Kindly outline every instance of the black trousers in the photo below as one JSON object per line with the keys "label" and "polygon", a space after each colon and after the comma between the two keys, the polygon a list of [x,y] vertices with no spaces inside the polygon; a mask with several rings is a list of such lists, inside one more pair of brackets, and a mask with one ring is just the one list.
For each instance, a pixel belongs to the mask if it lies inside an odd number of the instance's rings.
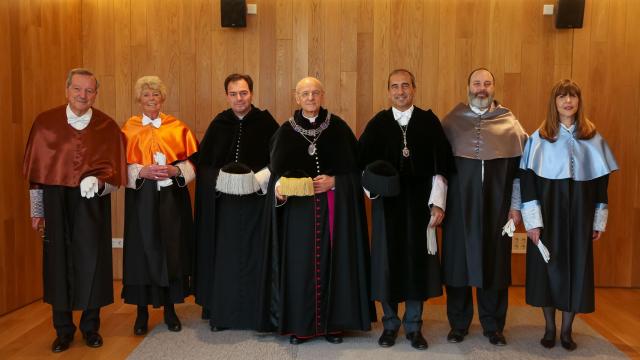
{"label": "black trousers", "polygon": [[421,331],[422,326],[423,300],[407,300],[405,303],[405,312],[402,321],[399,318],[397,314],[398,308],[398,303],[392,303],[382,302],[382,304],[384,315],[382,319],[383,325],[385,330],[393,330],[397,331],[400,327],[401,323],[403,325],[406,333]]}
{"label": "black trousers", "polygon": [[[53,324],[58,337],[71,337],[75,334],[76,327],[73,322],[72,311],[59,311],[53,310],[52,313]],[[100,325],[100,308],[96,309],[87,309],[82,312],[79,326],[82,333],[98,332]]]}
{"label": "black trousers", "polygon": [[[484,332],[495,331],[502,332],[505,325],[508,303],[508,289],[494,290],[488,290],[477,288],[476,298],[478,306],[479,319]],[[447,302],[447,316],[452,329],[468,329],[472,321],[474,309],[473,311],[472,287],[456,287],[446,286]]]}

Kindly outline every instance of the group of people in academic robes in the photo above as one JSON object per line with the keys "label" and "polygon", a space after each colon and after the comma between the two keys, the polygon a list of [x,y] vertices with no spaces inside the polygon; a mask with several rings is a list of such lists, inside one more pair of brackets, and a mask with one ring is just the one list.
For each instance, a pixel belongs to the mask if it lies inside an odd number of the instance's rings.
{"label": "group of people in academic robes", "polygon": [[[317,78],[305,77],[297,83],[294,96],[299,108],[280,125],[269,112],[252,106],[253,80],[246,74],[230,74],[223,84],[229,108],[215,116],[200,142],[185,123],[162,111],[168,91],[157,75],[137,79],[133,92],[140,111],[119,127],[109,116],[92,107],[100,84],[88,69],[71,69],[67,79],[67,104],[40,114],[33,123],[24,158],[24,172],[30,184],[32,226],[43,235],[44,300],[52,305],[55,339],[52,352],[66,351],[72,342],[76,328],[72,320],[72,310],[84,310],[79,325],[87,346],[101,347],[99,308],[112,302],[110,192],[125,185],[124,259],[122,297],[127,304],[137,305],[133,333],[141,336],[148,332],[149,306],[162,308],[168,330],[176,332],[183,328],[174,306],[193,293],[211,330],[244,329],[288,335],[291,344],[300,344],[319,336],[334,344],[342,343],[344,330],[368,331],[377,318],[374,301],[381,302],[383,331],[377,343],[382,347],[394,346],[401,326],[411,347],[422,351],[429,346],[422,333],[424,301],[447,292],[448,342],[459,343],[467,336],[473,315],[472,287],[476,287],[478,310],[484,336],[495,346],[507,345],[504,334],[511,277],[511,238],[521,220],[528,233],[526,302],[543,309],[546,325],[541,344],[550,349],[556,342],[555,310],[562,311],[561,344],[567,351],[577,348],[570,331],[575,314],[594,311],[593,244],[606,228],[608,175],[618,168],[610,148],[586,116],[579,86],[570,80],[560,81],[552,91],[546,120],[529,138],[512,111],[495,101],[495,76],[481,67],[468,74],[468,103],[457,105],[441,122],[433,112],[415,106],[416,80],[412,72],[400,68],[389,73],[387,88],[392,107],[373,116],[358,140],[347,123],[324,106],[325,87]],[[371,200],[371,242],[365,212],[365,196]],[[193,217],[188,183],[196,179]],[[404,302],[406,311],[401,319],[397,308]],[[441,226],[443,236],[439,246],[436,228]]]}

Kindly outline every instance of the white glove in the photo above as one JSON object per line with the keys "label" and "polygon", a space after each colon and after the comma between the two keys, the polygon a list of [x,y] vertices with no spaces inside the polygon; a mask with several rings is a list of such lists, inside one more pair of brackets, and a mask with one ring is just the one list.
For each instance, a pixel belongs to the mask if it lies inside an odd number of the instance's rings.
{"label": "white glove", "polygon": [[509,237],[513,237],[514,233],[514,232],[516,229],[513,219],[509,219],[509,220],[504,226],[502,230],[502,235],[503,237],[506,233]]}
{"label": "white glove", "polygon": [[98,180],[95,176],[88,176],[81,180],[80,184],[80,188],[81,196],[88,199],[93,197],[97,193],[99,189]]}
{"label": "white glove", "polygon": [[[161,152],[155,152],[153,156],[154,160],[157,165],[166,165],[166,155]],[[164,179],[166,180],[161,180],[157,181],[157,189],[159,192],[162,187],[170,186],[174,182],[170,179]]]}
{"label": "white glove", "polygon": [[438,249],[436,231],[436,227],[431,225],[433,224],[434,218],[432,215],[429,224],[427,228],[427,246],[428,254],[430,255],[434,255],[436,254]]}
{"label": "white glove", "polygon": [[550,254],[548,250],[542,242],[540,238],[539,240],[537,246],[542,256],[545,263],[548,263],[550,259]]}

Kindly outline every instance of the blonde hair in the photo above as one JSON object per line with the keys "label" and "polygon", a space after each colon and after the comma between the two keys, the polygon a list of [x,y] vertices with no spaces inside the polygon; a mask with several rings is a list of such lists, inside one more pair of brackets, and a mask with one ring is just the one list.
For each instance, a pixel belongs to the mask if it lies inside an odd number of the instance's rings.
{"label": "blonde hair", "polygon": [[540,126],[539,131],[540,136],[550,142],[555,142],[558,134],[560,119],[555,99],[559,96],[569,95],[578,97],[578,108],[575,115],[576,137],[579,139],[589,139],[596,135],[596,127],[590,120],[585,117],[583,104],[580,87],[576,83],[569,79],[565,79],[555,84],[551,91],[548,105],[548,109],[546,118]]}
{"label": "blonde hair", "polygon": [[139,102],[143,90],[148,89],[158,91],[160,92],[163,102],[166,98],[167,92],[166,87],[158,76],[143,76],[138,79],[134,87],[134,91],[135,99]]}

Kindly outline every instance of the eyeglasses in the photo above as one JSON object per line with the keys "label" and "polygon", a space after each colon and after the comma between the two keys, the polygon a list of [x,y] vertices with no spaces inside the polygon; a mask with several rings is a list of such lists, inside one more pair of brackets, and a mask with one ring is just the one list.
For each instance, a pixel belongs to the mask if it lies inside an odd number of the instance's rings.
{"label": "eyeglasses", "polygon": [[302,98],[306,98],[310,96],[314,98],[319,97],[322,93],[323,92],[319,90],[315,90],[313,91],[306,91],[300,92],[299,91],[298,96]]}

